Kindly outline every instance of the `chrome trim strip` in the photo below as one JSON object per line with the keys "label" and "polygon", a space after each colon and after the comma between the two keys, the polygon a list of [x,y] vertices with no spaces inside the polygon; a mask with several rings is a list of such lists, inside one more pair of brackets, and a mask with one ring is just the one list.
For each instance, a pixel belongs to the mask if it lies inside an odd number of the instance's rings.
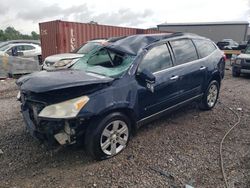
{"label": "chrome trim strip", "polygon": [[163,72],[168,71],[169,71],[176,68],[185,66],[193,64],[200,62],[200,59],[196,59],[198,60],[191,61],[183,64],[177,65],[170,67],[167,68],[153,73],[155,75],[156,75]]}
{"label": "chrome trim strip", "polygon": [[155,116],[170,110],[176,107],[191,101],[200,97],[204,94],[203,93],[201,94],[186,100],[177,104],[167,108],[163,110],[149,116],[142,119],[137,122],[137,124],[140,124],[142,122]]}

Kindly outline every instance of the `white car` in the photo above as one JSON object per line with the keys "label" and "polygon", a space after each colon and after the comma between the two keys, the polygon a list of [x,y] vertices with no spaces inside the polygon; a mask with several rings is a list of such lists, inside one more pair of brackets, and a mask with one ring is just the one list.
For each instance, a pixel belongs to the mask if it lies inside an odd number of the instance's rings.
{"label": "white car", "polygon": [[108,41],[103,39],[98,39],[100,40],[93,40],[89,41],[85,44],[71,53],[65,53],[48,56],[44,61],[42,67],[43,70],[48,70],[58,68],[67,68],[75,63],[75,62],[86,54],[93,50],[97,47],[101,45],[104,45],[108,43]]}
{"label": "white car", "polygon": [[39,59],[41,55],[41,47],[39,45],[28,43],[18,43],[14,44],[9,44],[0,48],[0,55],[10,56],[14,56],[31,57],[36,57],[36,55]]}

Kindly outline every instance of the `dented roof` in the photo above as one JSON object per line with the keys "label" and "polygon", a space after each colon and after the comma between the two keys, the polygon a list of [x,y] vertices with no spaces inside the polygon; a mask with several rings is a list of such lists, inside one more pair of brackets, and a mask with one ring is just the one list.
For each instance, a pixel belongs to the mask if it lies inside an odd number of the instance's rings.
{"label": "dented roof", "polygon": [[173,33],[164,33],[162,34],[149,34],[135,35],[129,36],[125,38],[119,40],[107,46],[109,49],[122,52],[127,53],[131,55],[137,55],[139,51],[151,44],[160,40],[162,40],[167,38],[173,35]]}

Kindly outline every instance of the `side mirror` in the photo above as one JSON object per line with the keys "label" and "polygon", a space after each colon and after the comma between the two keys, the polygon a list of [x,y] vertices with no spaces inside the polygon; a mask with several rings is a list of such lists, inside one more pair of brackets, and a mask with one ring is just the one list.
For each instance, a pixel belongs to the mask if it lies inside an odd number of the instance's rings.
{"label": "side mirror", "polygon": [[141,80],[151,84],[155,83],[155,77],[152,73],[145,69],[141,70],[143,71],[139,71],[137,75],[138,75],[138,76]]}
{"label": "side mirror", "polygon": [[155,76],[152,73],[145,69],[142,69],[144,70],[138,72],[137,75],[137,77],[143,82],[143,86],[145,83],[145,87],[153,93],[154,91]]}

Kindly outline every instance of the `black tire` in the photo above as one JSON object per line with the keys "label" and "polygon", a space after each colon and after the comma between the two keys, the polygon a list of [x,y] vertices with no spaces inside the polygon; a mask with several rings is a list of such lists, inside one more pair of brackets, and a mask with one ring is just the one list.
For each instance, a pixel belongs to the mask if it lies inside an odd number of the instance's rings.
{"label": "black tire", "polygon": [[[214,107],[217,102],[219,94],[220,86],[217,80],[212,80],[209,84],[201,100],[201,102],[199,106],[201,110],[210,110]],[[216,94],[212,95],[213,96],[214,96],[213,104],[212,101],[210,104],[210,100],[208,98],[211,93],[210,92],[210,88],[211,90],[213,86],[214,89],[215,87],[217,91]]]}
{"label": "black tire", "polygon": [[[128,117],[123,114],[119,112],[116,112],[109,114],[102,119],[98,120],[95,120],[87,129],[84,142],[85,148],[88,154],[93,158],[97,160],[102,160],[110,158],[116,155],[124,150],[128,144],[130,138],[131,132],[131,123]],[[101,146],[101,143],[104,136],[103,135],[103,131],[112,126],[112,122],[116,122],[118,121],[123,122],[126,124],[127,128],[128,129],[126,138],[127,140],[125,146],[123,146],[116,141],[115,146],[116,144],[117,149],[120,147],[125,147],[118,152],[114,154],[108,154],[104,152]],[[112,153],[111,144],[114,144],[110,135],[110,149]],[[119,124],[119,128],[120,126],[126,126],[123,124],[124,125]],[[118,132],[119,129],[116,131]],[[108,139],[104,140],[107,141]],[[116,138],[117,139],[118,135]],[[107,149],[108,150],[109,146]]]}
{"label": "black tire", "polygon": [[233,66],[232,71],[232,76],[235,77],[239,77],[240,75],[240,71],[236,70]]}

